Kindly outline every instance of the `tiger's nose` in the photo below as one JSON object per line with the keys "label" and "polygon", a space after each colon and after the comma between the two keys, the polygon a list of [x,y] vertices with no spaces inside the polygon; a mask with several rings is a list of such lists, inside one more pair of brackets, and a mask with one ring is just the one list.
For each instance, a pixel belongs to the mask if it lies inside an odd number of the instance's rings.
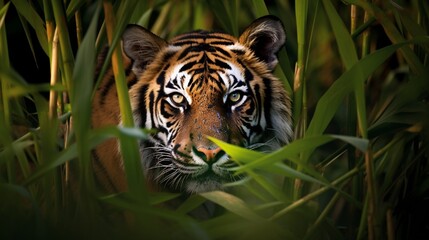
{"label": "tiger's nose", "polygon": [[209,149],[201,147],[196,149],[197,151],[197,153],[204,161],[209,162],[214,162],[218,160],[224,153],[219,147],[213,149]]}

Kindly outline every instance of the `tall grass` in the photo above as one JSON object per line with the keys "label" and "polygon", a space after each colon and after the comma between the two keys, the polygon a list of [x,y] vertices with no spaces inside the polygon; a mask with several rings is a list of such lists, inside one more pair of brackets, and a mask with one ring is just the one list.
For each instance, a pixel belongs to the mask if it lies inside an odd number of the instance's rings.
{"label": "tall grass", "polygon": [[[426,1],[366,1],[362,0],[270,1],[254,0],[162,1],[35,1],[13,0],[9,2],[0,1],[0,235],[2,239],[22,237],[95,237],[99,238],[140,237],[213,239],[217,238],[314,239],[417,239],[428,235],[428,221],[417,220],[427,216],[429,190],[428,71],[429,39],[428,35],[429,5]],[[283,20],[287,35],[287,45],[279,54],[280,63],[275,72],[293,99],[295,138],[290,144],[270,154],[256,152],[213,140],[239,163],[238,173],[246,173],[251,179],[228,187],[228,192],[211,192],[191,196],[175,209],[159,207],[166,201],[182,197],[177,194],[148,192],[145,188],[138,155],[137,142],[147,134],[133,125],[123,68],[119,45],[120,36],[127,23],[138,23],[166,39],[195,28],[222,30],[237,36],[241,30],[254,19],[266,14],[274,14]],[[105,44],[112,45],[102,71],[112,62],[124,125],[97,130],[90,129],[91,100],[94,88],[100,79],[93,80],[96,56]],[[129,187],[129,192],[107,195],[97,189],[91,164],[91,148],[111,137],[119,138]],[[23,59],[18,62],[11,61],[10,54],[20,54],[19,49],[8,47],[12,41],[8,19],[15,19],[27,40],[33,59]],[[17,64],[40,64],[49,59],[49,79],[23,79],[23,73],[15,70]],[[188,213],[209,201],[218,207],[213,218],[203,220],[191,217]],[[127,220],[125,225],[122,220],[123,212]]]}

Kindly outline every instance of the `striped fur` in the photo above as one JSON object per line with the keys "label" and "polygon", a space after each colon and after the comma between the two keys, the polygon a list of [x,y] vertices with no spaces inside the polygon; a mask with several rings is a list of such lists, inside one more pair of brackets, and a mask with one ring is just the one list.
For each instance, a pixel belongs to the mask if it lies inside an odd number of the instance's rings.
{"label": "striped fur", "polygon": [[[272,72],[277,62],[276,54],[285,42],[285,35],[282,25],[276,17],[266,16],[253,22],[238,39],[226,34],[214,32],[196,31],[178,36],[167,42],[139,26],[131,24],[123,34],[124,63],[134,119],[138,127],[158,130],[149,140],[140,142],[141,158],[144,173],[151,187],[155,190],[180,191],[192,193],[221,189],[223,184],[237,179],[231,170],[235,165],[224,152],[205,137],[209,136],[234,144],[254,149],[274,150],[288,143],[292,134],[290,111],[290,101],[280,81],[273,76]],[[98,147],[94,152],[94,163],[100,182],[108,189],[115,191],[124,191],[126,187],[120,154],[115,140],[111,140]],[[93,104],[93,123],[95,127],[121,123],[113,73],[109,69],[96,92]]]}

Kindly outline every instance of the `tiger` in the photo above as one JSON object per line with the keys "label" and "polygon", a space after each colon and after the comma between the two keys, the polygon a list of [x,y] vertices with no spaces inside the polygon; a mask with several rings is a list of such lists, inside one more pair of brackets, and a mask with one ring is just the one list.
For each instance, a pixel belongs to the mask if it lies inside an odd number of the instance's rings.
{"label": "tiger", "polygon": [[[129,24],[123,32],[121,43],[124,68],[135,126],[144,129],[155,129],[148,138],[139,142],[142,170],[151,191],[179,192],[192,194],[224,189],[225,184],[240,180],[241,176],[235,174],[234,169],[237,165],[226,152],[209,140],[208,136],[232,144],[250,149],[273,151],[289,143],[292,136],[291,100],[281,81],[272,74],[278,62],[277,54],[285,43],[285,31],[282,23],[277,17],[269,15],[257,19],[247,26],[238,38],[222,32],[198,30],[178,35],[167,41],[139,25]],[[96,147],[93,153],[95,174],[98,180],[105,189],[116,192],[126,191],[127,186],[123,164],[117,140],[111,139]],[[95,92],[92,105],[92,126],[96,128],[121,124],[120,112],[113,71],[108,68]]]}

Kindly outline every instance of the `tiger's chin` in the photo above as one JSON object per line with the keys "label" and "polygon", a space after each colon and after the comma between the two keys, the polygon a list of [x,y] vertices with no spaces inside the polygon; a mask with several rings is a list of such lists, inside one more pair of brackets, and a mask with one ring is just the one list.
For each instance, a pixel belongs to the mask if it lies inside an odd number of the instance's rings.
{"label": "tiger's chin", "polygon": [[233,173],[225,173],[219,174],[212,170],[208,166],[204,166],[199,173],[192,174],[181,172],[183,169],[180,170],[178,169],[175,170],[177,181],[169,181],[164,178],[157,178],[157,184],[165,190],[172,192],[180,192],[190,194],[195,194],[219,190],[224,190],[224,184],[231,183],[229,182],[234,181],[235,177],[231,175]]}
{"label": "tiger's chin", "polygon": [[205,178],[203,179],[191,180],[187,183],[185,187],[185,191],[188,193],[194,194],[219,190],[223,190],[224,189],[223,185],[224,183],[216,179]]}

